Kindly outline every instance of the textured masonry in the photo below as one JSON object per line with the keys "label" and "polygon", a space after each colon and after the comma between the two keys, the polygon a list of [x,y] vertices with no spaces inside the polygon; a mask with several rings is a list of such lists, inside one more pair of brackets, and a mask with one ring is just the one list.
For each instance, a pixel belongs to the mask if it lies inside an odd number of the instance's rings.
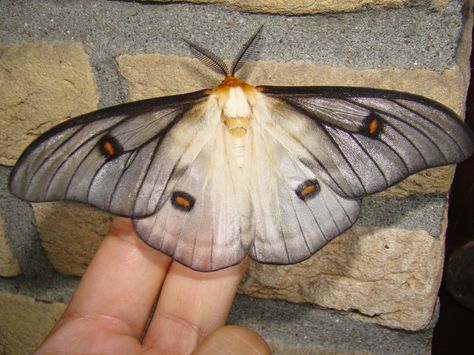
{"label": "textured masonry", "polygon": [[[404,5],[405,1],[324,1],[315,9],[313,1],[295,8],[291,1],[259,2],[209,1],[231,5],[231,9],[222,6],[183,4],[144,6],[139,4],[80,1],[50,7],[48,0],[30,3],[10,2],[1,18],[0,77],[0,183],[0,339],[0,353],[27,354],[35,348],[60,316],[77,282],[77,278],[64,275],[82,275],[108,227],[111,216],[82,205],[67,203],[27,204],[17,200],[8,193],[6,183],[9,169],[23,149],[33,138],[55,124],[82,113],[123,101],[122,93],[128,89],[128,100],[181,93],[215,85],[220,79],[176,46],[177,39],[165,36],[171,26],[183,37],[196,32],[196,41],[219,53],[219,43],[232,41],[224,58],[231,58],[240,44],[234,37],[247,38],[258,22],[264,24],[263,59],[244,72],[245,80],[253,84],[294,85],[342,85],[384,88],[417,93],[439,101],[463,115],[468,76],[471,18],[463,18],[462,7],[458,1],[427,2],[413,10],[413,37],[426,35],[415,23],[437,22],[427,36],[433,42],[420,44],[419,59],[451,56],[453,60],[410,65],[403,62],[406,38],[397,33],[409,10],[384,6]],[[242,297],[237,299],[229,321],[246,325],[259,331],[277,353],[359,352],[374,353],[421,353],[428,352],[443,262],[446,198],[454,169],[449,167],[425,171],[365,201],[361,217],[355,227],[330,243],[307,261],[289,267],[252,264],[239,289],[242,294],[263,298],[286,300],[304,305]],[[361,52],[351,52],[351,45],[336,55],[321,48],[306,48],[291,31],[298,28],[303,39],[310,35],[312,29],[324,27],[321,42],[333,40],[329,33],[338,33],[335,41],[346,42],[337,28],[351,21],[375,33],[376,45]],[[314,16],[314,27],[305,26],[311,18],[288,17],[284,14],[355,11],[350,14],[332,14],[333,22],[322,15]],[[291,61],[272,53],[272,46],[282,44],[289,52],[303,50],[302,58]],[[364,56],[377,58],[379,48],[399,45],[399,51],[388,52],[386,60],[364,63]],[[399,24],[392,27],[366,21],[382,15]],[[282,14],[270,16],[237,12],[236,7],[243,11]],[[435,42],[438,36],[455,28],[458,32]],[[414,331],[410,333],[378,327],[370,323]],[[338,60],[347,55],[346,61],[331,63],[332,54]],[[330,311],[308,304],[314,304],[346,312]],[[158,38],[143,41],[151,33]],[[212,22],[221,32],[208,28]],[[436,43],[441,47],[429,48]]]}

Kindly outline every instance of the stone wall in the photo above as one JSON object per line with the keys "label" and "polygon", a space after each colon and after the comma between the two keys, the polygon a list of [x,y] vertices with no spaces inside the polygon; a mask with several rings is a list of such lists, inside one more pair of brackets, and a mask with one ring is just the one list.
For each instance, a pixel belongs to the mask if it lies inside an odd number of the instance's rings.
{"label": "stone wall", "polygon": [[[324,1],[320,2],[264,1],[208,1],[215,4],[158,3],[146,6],[141,3],[93,1],[58,2],[42,0],[34,2],[3,1],[0,13],[0,195],[0,339],[0,353],[27,354],[38,345],[60,315],[108,227],[111,217],[86,206],[70,203],[48,203],[28,204],[13,197],[7,188],[9,170],[28,143],[45,130],[64,120],[95,109],[127,101],[186,92],[216,85],[221,80],[193,59],[181,37],[198,43],[227,59],[232,59],[239,47],[263,23],[264,28],[258,51],[259,61],[251,65],[244,79],[252,84],[365,86],[411,92],[440,101],[462,116],[469,77],[469,57],[471,42],[471,5],[456,1]],[[453,166],[424,171],[364,201],[361,217],[355,226],[303,263],[289,266],[279,266],[252,264],[240,288],[240,293],[258,298],[238,297],[229,321],[246,325],[260,332],[271,345],[275,353],[428,353],[432,327],[436,319],[437,293],[442,273],[447,196],[453,173]],[[290,302],[263,300],[259,298],[285,300]]]}

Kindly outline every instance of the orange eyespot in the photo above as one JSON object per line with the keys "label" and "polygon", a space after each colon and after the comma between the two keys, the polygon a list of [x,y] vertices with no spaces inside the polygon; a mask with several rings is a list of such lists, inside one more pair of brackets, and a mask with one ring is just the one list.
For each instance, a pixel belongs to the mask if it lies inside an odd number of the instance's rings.
{"label": "orange eyespot", "polygon": [[370,136],[375,136],[379,134],[383,126],[383,118],[378,115],[375,113],[371,113],[371,115],[366,118],[364,122],[364,126],[365,128],[363,132],[360,132]]}
{"label": "orange eyespot", "polygon": [[298,187],[295,191],[298,197],[303,201],[316,195],[316,193],[320,190],[320,186],[316,179],[312,179],[314,180],[307,180],[298,186]]}
{"label": "orange eyespot", "polygon": [[191,204],[191,202],[190,200],[180,196],[177,196],[175,199],[175,203],[185,208],[189,208]]}
{"label": "orange eyespot", "polygon": [[100,150],[105,157],[109,159],[114,158],[119,155],[123,152],[123,148],[118,141],[114,137],[109,135],[104,135],[98,142],[98,146]]}
{"label": "orange eyespot", "polygon": [[114,156],[115,154],[115,148],[114,150],[113,146],[110,141],[105,141],[102,146],[105,151],[106,151],[109,156]]}
{"label": "orange eyespot", "polygon": [[375,117],[374,120],[373,118],[369,124],[369,134],[372,135],[376,133],[378,129],[379,126],[378,121]]}
{"label": "orange eyespot", "polygon": [[172,193],[171,201],[172,205],[178,209],[186,212],[190,211],[193,207],[195,202],[195,199],[189,194],[185,192],[181,191],[176,191]]}
{"label": "orange eyespot", "polygon": [[310,185],[306,186],[301,192],[302,197],[303,196],[307,196],[315,191],[316,187],[315,185]]}

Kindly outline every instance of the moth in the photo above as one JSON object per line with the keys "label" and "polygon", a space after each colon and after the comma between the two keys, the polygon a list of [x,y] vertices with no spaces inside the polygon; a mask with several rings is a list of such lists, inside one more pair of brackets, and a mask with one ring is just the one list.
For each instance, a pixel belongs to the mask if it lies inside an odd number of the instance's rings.
{"label": "moth", "polygon": [[23,153],[11,172],[9,186],[13,194],[28,201],[70,200],[86,203],[116,215],[130,217],[139,236],[148,244],[194,270],[213,271],[237,264],[248,255],[259,263],[290,264],[304,260],[355,223],[359,214],[363,197],[385,189],[412,174],[426,168],[459,162],[469,157],[474,151],[474,134],[449,108],[423,97],[401,92],[358,87],[304,87],[254,86],[235,77],[253,52],[260,29],[244,45],[230,68],[213,53],[191,42],[190,47],[208,67],[225,76],[217,87],[179,95],[162,97],[127,103],[86,114],[60,124],[37,138]]}

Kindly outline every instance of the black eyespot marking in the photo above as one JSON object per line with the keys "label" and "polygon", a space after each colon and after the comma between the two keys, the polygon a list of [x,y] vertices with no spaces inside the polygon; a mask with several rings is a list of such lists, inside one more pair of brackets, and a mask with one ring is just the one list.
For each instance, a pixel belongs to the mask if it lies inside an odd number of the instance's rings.
{"label": "black eyespot marking", "polygon": [[171,201],[172,205],[176,208],[183,211],[187,212],[191,210],[193,208],[195,201],[194,197],[187,193],[182,191],[174,191],[172,194]]}
{"label": "black eyespot marking", "polygon": [[320,186],[317,180],[315,179],[311,179],[313,180],[307,180],[300,184],[295,191],[295,192],[300,199],[304,201],[315,196],[320,190]]}
{"label": "black eyespot marking", "polygon": [[364,128],[363,128],[361,133],[369,137],[375,138],[376,137],[382,132],[383,128],[383,118],[375,113],[371,113],[368,117],[365,118],[363,122],[364,124]]}
{"label": "black eyespot marking", "polygon": [[105,135],[97,143],[100,150],[103,155],[108,159],[112,159],[118,156],[123,153],[123,148],[116,138],[113,138],[115,137],[109,135]]}

